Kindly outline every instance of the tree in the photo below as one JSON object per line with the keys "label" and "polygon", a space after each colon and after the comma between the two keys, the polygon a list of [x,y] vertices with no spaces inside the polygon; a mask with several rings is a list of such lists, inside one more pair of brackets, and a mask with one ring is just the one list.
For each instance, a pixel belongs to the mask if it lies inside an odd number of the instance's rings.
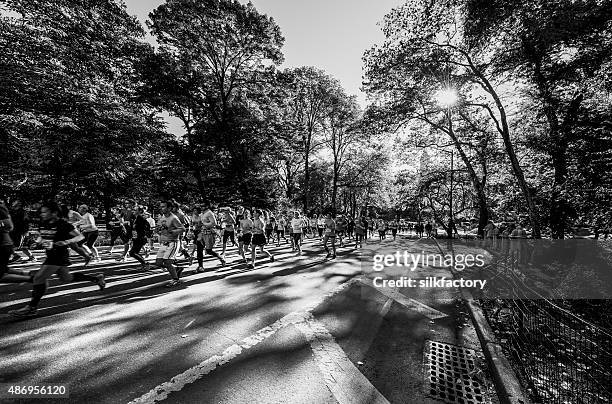
{"label": "tree", "polygon": [[20,189],[12,189],[9,181],[9,192],[33,198],[62,196],[66,200],[95,198],[114,199],[127,190],[116,185],[121,184],[127,186],[135,171],[145,169],[140,163],[147,146],[165,139],[160,133],[161,124],[144,105],[134,101],[134,63],[150,46],[143,41],[144,32],[135,18],[128,15],[124,7],[112,1],[83,1],[61,0],[56,2],[11,0],[5,4],[13,13],[0,17],[0,69],[3,73],[0,83],[0,117],[3,141],[8,145],[4,172],[24,186]]}
{"label": "tree", "polygon": [[231,0],[171,0],[160,6],[150,14],[150,27],[161,47],[143,68],[147,84],[143,92],[145,97],[182,120],[186,130],[184,141],[184,159],[196,178],[200,195],[205,193],[210,185],[226,194],[238,191],[243,198],[249,198],[251,190],[247,183],[256,178],[269,142],[274,140],[273,134],[268,133],[266,114],[274,112],[269,109],[270,100],[268,94],[270,82],[274,79],[272,64],[280,64],[283,59],[281,48],[284,40],[274,20],[257,12],[251,2],[245,5]]}
{"label": "tree", "polygon": [[572,177],[570,173],[573,158],[571,150],[581,139],[582,127],[590,124],[583,119],[590,113],[586,110],[596,106],[588,100],[596,100],[604,89],[601,84],[609,80],[609,69],[612,58],[612,1],[584,1],[570,2],[558,0],[521,1],[515,2],[469,0],[465,5],[467,26],[465,38],[474,50],[491,55],[489,69],[497,74],[519,82],[526,82],[528,86],[526,93],[533,102],[531,106],[539,110],[547,125],[546,132],[541,134],[532,144],[549,156],[554,175],[550,200],[549,215],[553,238],[563,238],[573,208],[568,185]]}
{"label": "tree", "polygon": [[474,123],[467,108],[475,109],[487,114],[489,123],[502,136],[505,152],[526,202],[535,237],[540,237],[538,213],[533,198],[518,160],[512,140],[506,110],[493,80],[495,76],[488,68],[487,55],[474,52],[463,39],[462,11],[457,2],[450,0],[446,1],[422,2],[413,0],[395,9],[385,17],[384,32],[387,38],[383,45],[372,49],[365,54],[366,72],[365,88],[380,99],[379,105],[372,108],[374,114],[387,124],[401,127],[407,121],[418,119],[447,134],[468,171],[481,207],[480,228],[487,217],[486,201],[483,184],[462,145],[462,140],[446,126],[440,116],[446,110],[435,107],[435,91],[452,85],[461,91],[462,98],[460,106],[466,108],[459,115],[468,124]]}

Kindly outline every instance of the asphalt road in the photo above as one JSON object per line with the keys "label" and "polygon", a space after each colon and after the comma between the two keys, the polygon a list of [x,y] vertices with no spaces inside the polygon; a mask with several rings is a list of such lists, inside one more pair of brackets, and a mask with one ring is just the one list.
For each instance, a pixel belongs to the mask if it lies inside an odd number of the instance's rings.
{"label": "asphalt road", "polygon": [[[296,257],[286,245],[271,248],[277,259],[273,264],[263,257],[254,271],[236,263],[220,269],[212,259],[205,260],[206,274],[193,274],[194,265],[184,271],[184,285],[178,289],[163,288],[169,276],[160,270],[141,273],[136,262],[117,263],[110,257],[85,269],[77,262],[72,270],[87,273],[105,272],[108,283],[103,293],[94,285],[82,283],[64,285],[54,279],[35,319],[13,320],[6,315],[8,310],[21,306],[29,300],[29,285],[0,285],[0,383],[36,384],[56,383],[69,385],[70,397],[52,402],[97,403],[145,402],[198,403],[415,403],[440,402],[431,393],[425,380],[424,351],[427,341],[438,341],[480,350],[474,329],[455,290],[408,289],[396,291],[375,289],[363,274],[363,261],[374,252],[402,250],[413,251],[434,250],[433,241],[401,239],[397,241],[370,242],[362,251],[347,247],[339,250],[337,260],[327,260],[318,241],[306,240],[304,256]],[[452,276],[446,269],[428,268],[417,276]],[[237,261],[236,249],[229,249],[228,261]],[[12,399],[5,402],[42,402],[34,399]],[[24,269],[37,267],[24,263]]]}

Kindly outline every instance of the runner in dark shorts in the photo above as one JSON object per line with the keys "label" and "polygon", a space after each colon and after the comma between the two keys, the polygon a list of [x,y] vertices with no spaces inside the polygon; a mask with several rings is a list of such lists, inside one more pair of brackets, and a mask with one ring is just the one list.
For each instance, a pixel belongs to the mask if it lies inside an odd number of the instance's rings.
{"label": "runner in dark shorts", "polygon": [[252,230],[253,232],[251,252],[251,263],[247,268],[253,269],[255,268],[256,248],[259,247],[261,253],[265,253],[269,257],[271,262],[274,262],[274,256],[264,248],[267,241],[265,235],[265,218],[263,215],[263,210],[257,209],[254,214],[253,226]]}
{"label": "runner in dark shorts", "polygon": [[8,210],[3,200],[0,200],[0,283],[19,283],[32,281],[29,276],[8,273],[8,264],[10,259],[14,252],[13,243],[9,233],[13,228],[12,220]]}
{"label": "runner in dark shorts", "polygon": [[77,273],[73,274],[69,272],[68,267],[71,264],[69,260],[69,244],[79,242],[83,237],[72,225],[60,217],[62,209],[54,202],[48,202],[41,207],[41,216],[43,220],[40,229],[40,240],[46,251],[46,259],[33,277],[32,281],[33,285],[32,298],[29,304],[20,309],[9,311],[9,314],[15,317],[30,317],[36,315],[39,302],[46,292],[47,288],[48,278],[56,273],[63,282],[80,282],[87,281],[97,284],[102,291],[105,287],[104,274],[94,276]]}
{"label": "runner in dark shorts", "polygon": [[149,266],[144,259],[140,254],[141,249],[147,244],[147,234],[150,230],[150,226],[148,222],[144,216],[144,208],[140,206],[136,209],[138,213],[134,221],[134,224],[132,238],[132,247],[129,252],[129,255],[137,260],[141,265],[141,270],[145,271],[149,270]]}

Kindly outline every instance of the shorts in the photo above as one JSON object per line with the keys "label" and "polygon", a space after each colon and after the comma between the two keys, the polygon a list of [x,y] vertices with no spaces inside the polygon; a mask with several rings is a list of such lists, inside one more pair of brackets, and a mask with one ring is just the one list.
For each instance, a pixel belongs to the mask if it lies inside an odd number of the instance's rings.
{"label": "shorts", "polygon": [[250,233],[247,233],[243,234],[238,237],[238,241],[239,243],[243,243],[243,245],[247,246],[251,244],[252,236],[252,234]]}
{"label": "shorts", "polygon": [[282,237],[280,236],[284,237],[284,229],[277,229],[276,232],[279,237]]}
{"label": "shorts", "polygon": [[83,232],[82,234],[85,240],[82,240],[77,244],[81,246],[84,244],[88,247],[91,248],[93,247],[97,239],[99,234],[98,230],[93,230],[95,231]]}
{"label": "shorts", "polygon": [[170,260],[174,260],[177,253],[179,249],[179,241],[171,241],[169,242],[162,242],[158,250],[156,255],[156,259]]}
{"label": "shorts", "polygon": [[392,235],[395,236],[397,235],[397,229],[391,229]]}
{"label": "shorts", "polygon": [[130,255],[135,254],[139,254],[140,250],[145,246],[147,242],[146,238],[135,238],[137,239],[133,239],[132,247],[129,252]]}
{"label": "shorts", "polygon": [[292,237],[295,242],[295,243],[299,243],[301,239],[302,235],[302,233],[294,233],[293,232]]}
{"label": "shorts", "polygon": [[9,246],[0,246],[0,280],[8,270],[8,264],[10,259],[13,254],[14,250],[13,246],[7,245]]}
{"label": "shorts", "polygon": [[232,230],[225,230],[223,234],[222,239],[223,244],[226,244],[228,240],[230,238],[235,245],[235,232]]}
{"label": "shorts", "polygon": [[256,233],[258,234],[253,234],[252,239],[252,244],[255,246],[264,246],[267,242],[267,240],[264,234]]}
{"label": "shorts", "polygon": [[216,235],[214,234],[216,233],[209,233],[201,234],[201,243],[203,244],[205,249],[211,249],[214,247]]}
{"label": "shorts", "polygon": [[126,244],[129,242],[129,238],[127,233],[126,233],[122,230],[113,230],[111,234],[110,241],[110,245],[113,246],[118,237],[122,242],[122,244]]}
{"label": "shorts", "polygon": [[386,231],[382,230],[380,230],[378,231],[380,236],[384,236],[386,235]]}

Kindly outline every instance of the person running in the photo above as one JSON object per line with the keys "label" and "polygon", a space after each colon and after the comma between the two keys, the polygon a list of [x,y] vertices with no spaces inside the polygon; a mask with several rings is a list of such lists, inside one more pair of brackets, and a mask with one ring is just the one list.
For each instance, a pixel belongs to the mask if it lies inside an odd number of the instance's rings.
{"label": "person running", "polygon": [[78,244],[86,250],[98,263],[100,260],[99,254],[95,244],[99,234],[93,215],[89,211],[88,206],[83,204],[78,209],[82,219],[76,224],[80,229],[83,239]]}
{"label": "person running", "polygon": [[189,241],[188,235],[191,235],[190,228],[190,221],[188,216],[181,208],[180,204],[176,200],[172,199],[173,207],[173,213],[179,220],[185,229],[184,233],[179,239],[179,252],[188,260],[190,256],[185,244]]}
{"label": "person running", "polygon": [[130,241],[133,228],[133,224],[135,217],[133,206],[130,201],[124,208],[122,212],[121,217],[122,223],[125,229],[126,236],[124,241],[124,250],[121,256],[116,259],[116,261],[121,262],[125,260],[129,252],[130,246]]}
{"label": "person running", "polygon": [[151,214],[147,211],[145,211],[145,217],[147,221],[149,224],[149,229],[151,229],[147,232],[148,250],[147,248],[145,257],[148,257],[154,246],[154,230],[156,226],[156,224],[155,219],[153,219]]}
{"label": "person running", "polygon": [[267,242],[265,235],[265,218],[261,209],[256,209],[254,213],[253,225],[252,229],[251,254],[251,264],[247,267],[254,270],[255,266],[256,250],[259,246],[260,252],[264,253],[269,257],[271,262],[275,260],[273,255],[265,249],[265,245]]}
{"label": "person running", "polygon": [[174,267],[174,263],[176,255],[180,247],[179,239],[185,230],[179,219],[172,213],[173,205],[171,201],[160,202],[160,210],[163,212],[157,225],[158,232],[160,239],[160,247],[157,252],[155,265],[167,269],[172,280],[165,286],[171,288],[180,285],[180,278],[183,268],[179,267],[178,269]]}
{"label": "person running", "polygon": [[10,234],[13,244],[15,250],[13,254],[12,262],[21,260],[21,258],[16,251],[20,251],[28,257],[28,261],[35,261],[36,259],[26,246],[26,237],[29,230],[30,221],[27,213],[24,209],[21,201],[15,200],[12,205],[10,213],[13,225],[13,228]]}
{"label": "person running", "polygon": [[297,253],[298,256],[302,254],[301,243],[301,238],[303,233],[303,229],[305,224],[303,218],[300,217],[300,212],[296,211],[294,213],[294,217],[291,222],[292,230],[293,230],[292,235],[295,244],[298,252]]}
{"label": "person running", "polygon": [[385,220],[379,220],[377,228],[378,228],[379,236],[379,240],[381,241],[384,239],[386,239],[386,225],[384,221]]}
{"label": "person running", "polygon": [[[335,245],[336,231],[336,223],[333,217],[331,212],[328,212],[324,221],[325,228],[324,229],[324,236],[323,241],[324,249],[327,253],[326,258],[330,258],[335,259],[336,257],[336,249]],[[331,239],[331,243],[333,254],[330,251],[328,247],[328,243]]]}
{"label": "person running", "polygon": [[432,233],[433,227],[431,223],[429,222],[427,222],[424,228],[428,238],[430,238],[432,237]]}
{"label": "person running", "polygon": [[5,204],[4,200],[0,199],[0,283],[14,283],[31,282],[31,277],[25,275],[9,273],[8,265],[14,252],[13,240],[10,235],[10,234],[13,229],[12,219],[9,211]]}
{"label": "person running", "polygon": [[339,247],[342,248],[344,247],[343,238],[345,234],[346,231],[347,221],[344,216],[342,214],[337,217],[336,222],[336,234],[337,238],[339,241]]}
{"label": "person running", "polygon": [[216,252],[213,249],[215,242],[216,235],[217,219],[211,208],[212,207],[209,201],[205,200],[203,204],[203,212],[201,216],[202,220],[202,230],[200,233],[200,241],[203,243],[206,253],[219,259],[222,267],[226,266],[226,260]]}
{"label": "person running", "polygon": [[195,206],[192,211],[192,214],[190,219],[191,225],[191,232],[187,236],[193,240],[193,244],[191,250],[189,254],[189,265],[193,264],[194,255],[197,251],[198,267],[196,272],[203,272],[203,244],[198,241],[199,235],[202,229],[202,220],[201,216],[202,212],[201,207]]}
{"label": "person running", "polygon": [[391,231],[392,236],[394,241],[396,240],[398,229],[398,222],[394,219],[389,223],[389,227]]}
{"label": "person running", "polygon": [[137,209],[137,215],[134,221],[132,236],[132,247],[129,252],[129,255],[137,260],[141,265],[141,270],[146,271],[150,269],[144,258],[140,255],[140,251],[147,243],[147,235],[150,229],[149,222],[145,219],[144,214],[145,212],[143,207],[139,206]]}
{"label": "person running", "polygon": [[222,225],[223,229],[222,244],[222,251],[221,255],[225,258],[226,249],[228,240],[231,240],[234,247],[236,245],[235,234],[236,219],[233,213],[229,207],[223,210],[223,221]]}
{"label": "person running", "polygon": [[355,222],[355,248],[362,248],[363,246],[363,241],[365,237],[365,235],[367,231],[367,222],[364,216],[363,218],[360,214]]}
{"label": "person running", "polygon": [[274,217],[271,213],[267,212],[265,216],[267,217],[265,227],[265,235],[268,242],[273,243],[274,239],[273,237],[274,231],[275,219]]}
{"label": "person running", "polygon": [[250,217],[250,212],[242,207],[241,206],[237,217],[239,225],[238,246],[238,251],[240,255],[243,259],[244,263],[248,262],[245,255],[251,243],[252,239],[252,234],[253,222]]}
{"label": "person running", "polygon": [[323,238],[323,234],[325,230],[325,225],[326,219],[322,213],[318,218],[317,223],[318,235],[320,240],[324,239]]}
{"label": "person running", "polygon": [[285,242],[287,244],[287,240],[285,236],[285,230],[287,222],[285,215],[279,212],[277,223],[277,247],[280,246],[280,238],[282,237]]}
{"label": "person running", "polygon": [[122,218],[122,214],[120,210],[117,210],[112,213],[111,219],[107,223],[107,227],[110,231],[110,248],[108,253],[111,254],[116,241],[119,237],[123,245],[129,242],[125,227]]}
{"label": "person running", "polygon": [[[82,221],[82,216],[77,212],[73,210],[70,205],[61,205],[61,211],[60,216],[67,221],[76,228],[78,222]],[[81,246],[76,243],[71,243],[69,247],[79,255],[84,258],[84,266],[88,265],[92,258],[91,254],[87,252],[85,248]],[[39,210],[40,213],[40,207]]]}
{"label": "person running", "polygon": [[355,226],[356,224],[354,219],[352,216],[348,219],[347,226],[347,236],[348,240],[351,240],[353,238],[354,234]]}
{"label": "person running", "polygon": [[58,204],[54,202],[46,202],[41,208],[41,215],[42,221],[40,229],[40,240],[46,251],[46,259],[32,278],[33,288],[31,300],[29,304],[20,309],[9,311],[9,315],[16,317],[31,317],[36,315],[40,301],[47,291],[48,280],[52,275],[57,274],[61,281],[66,283],[87,281],[97,284],[101,291],[106,285],[103,274],[87,275],[80,273],[71,274],[68,268],[71,264],[69,258],[69,244],[81,241],[84,237],[69,223],[61,217],[61,210]]}

